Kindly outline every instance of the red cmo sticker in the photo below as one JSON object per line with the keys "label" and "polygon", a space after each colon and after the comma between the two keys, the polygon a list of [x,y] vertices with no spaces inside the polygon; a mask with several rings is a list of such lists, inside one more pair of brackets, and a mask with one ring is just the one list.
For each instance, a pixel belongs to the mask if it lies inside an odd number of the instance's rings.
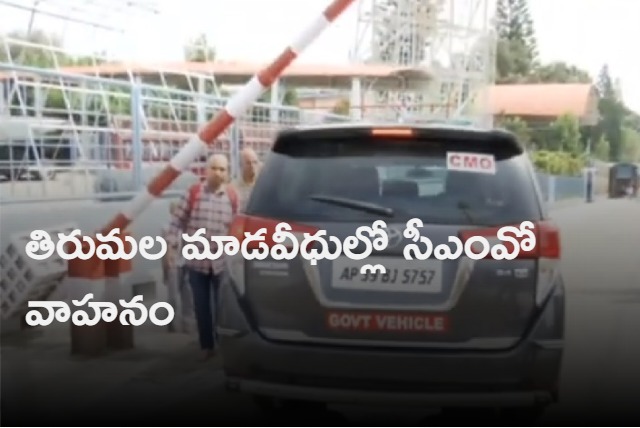
{"label": "red cmo sticker", "polygon": [[461,152],[447,152],[447,170],[492,174],[496,173],[495,157],[493,155]]}
{"label": "red cmo sticker", "polygon": [[449,326],[448,317],[441,315],[418,313],[393,313],[338,311],[331,311],[326,314],[326,319],[327,327],[332,330],[346,331],[379,332],[400,332],[416,333],[420,332],[429,333],[443,333],[448,331]]}

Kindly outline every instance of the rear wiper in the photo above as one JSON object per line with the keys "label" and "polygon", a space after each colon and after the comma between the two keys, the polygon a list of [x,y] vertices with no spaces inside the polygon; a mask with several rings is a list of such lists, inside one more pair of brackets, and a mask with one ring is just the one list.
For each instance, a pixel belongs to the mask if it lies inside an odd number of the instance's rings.
{"label": "rear wiper", "polygon": [[393,217],[395,214],[392,208],[387,207],[376,204],[349,198],[343,198],[318,194],[316,195],[311,195],[309,199],[320,202],[323,202],[352,209],[388,217]]}

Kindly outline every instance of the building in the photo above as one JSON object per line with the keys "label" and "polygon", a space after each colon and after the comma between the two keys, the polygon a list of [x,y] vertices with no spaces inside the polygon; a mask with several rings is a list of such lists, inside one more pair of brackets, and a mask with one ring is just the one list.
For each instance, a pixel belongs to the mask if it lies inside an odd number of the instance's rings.
{"label": "building", "polygon": [[[599,120],[598,104],[599,94],[595,86],[588,84],[516,84],[514,85],[494,85],[487,89],[488,103],[494,118],[498,123],[501,119],[518,117],[525,121],[531,128],[539,128],[548,126],[559,117],[565,114],[570,114],[576,117],[582,126],[594,126]],[[303,92],[298,94],[299,106],[306,109],[311,109],[328,112],[349,98],[349,93],[334,92]],[[486,102],[484,98],[480,96],[479,100]],[[367,105],[361,107],[366,110]]]}
{"label": "building", "polygon": [[575,116],[582,127],[594,126],[599,120],[598,104],[599,94],[594,85],[588,84],[515,84],[513,85],[495,85],[488,89],[488,95],[493,115],[497,120],[509,117],[518,117],[524,120],[531,128],[538,128],[547,126],[559,117],[568,114]]}

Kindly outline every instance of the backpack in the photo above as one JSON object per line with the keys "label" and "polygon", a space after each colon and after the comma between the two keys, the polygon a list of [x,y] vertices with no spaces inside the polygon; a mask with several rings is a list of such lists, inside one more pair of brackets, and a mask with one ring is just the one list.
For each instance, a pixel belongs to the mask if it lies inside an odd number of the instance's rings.
{"label": "backpack", "polygon": [[[202,183],[196,183],[189,188],[188,205],[188,209],[189,213],[191,213],[200,194],[202,187]],[[230,200],[232,208],[232,214],[235,215],[238,210],[238,195],[235,188],[231,185],[227,185],[226,190],[228,196]]]}

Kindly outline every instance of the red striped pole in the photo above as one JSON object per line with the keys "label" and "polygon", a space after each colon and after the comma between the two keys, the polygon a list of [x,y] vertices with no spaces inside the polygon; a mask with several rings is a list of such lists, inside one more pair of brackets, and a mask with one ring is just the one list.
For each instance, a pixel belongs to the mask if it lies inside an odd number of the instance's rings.
{"label": "red striped pole", "polygon": [[[88,260],[72,259],[68,261],[67,275],[64,282],[72,316],[76,309],[72,304],[72,300],[82,300],[90,292],[99,297],[94,300],[100,300],[99,295],[105,289],[105,261],[95,255]],[[100,322],[94,326],[76,326],[70,319],[71,355],[96,357],[104,355],[107,351],[107,340],[106,323]],[[69,254],[75,251],[77,246],[73,243],[68,243],[66,250]],[[83,243],[82,248],[83,252],[88,252],[88,244]],[[93,312],[88,309],[88,313]],[[88,316],[93,317],[93,313]]]}
{"label": "red striped pole", "polygon": [[[105,285],[104,300],[113,303],[119,308],[119,300],[122,299],[129,301],[133,296],[125,292],[128,288],[125,283],[128,277],[132,272],[133,268],[132,260],[118,259],[120,260],[105,260]],[[132,325],[123,325],[119,318],[121,313],[119,310],[117,319],[107,324],[106,329],[106,345],[109,350],[124,350],[134,348],[134,333]],[[130,235],[127,231],[117,236],[126,253],[130,253],[132,245],[123,238]],[[111,244],[114,252],[118,250],[116,242]]]}
{"label": "red striped pole", "polygon": [[[87,260],[75,259],[69,260],[67,276],[64,281],[69,300],[81,300],[89,293],[93,293],[96,301],[107,301],[119,305],[119,299],[130,300],[131,296],[125,292],[127,288],[124,283],[127,277],[132,271],[132,260],[102,260],[95,256]],[[71,323],[71,353],[75,355],[90,356],[94,357],[103,355],[109,350],[121,350],[134,348],[133,325],[124,325],[120,322],[119,318],[109,323],[101,321],[96,326],[77,326]],[[130,253],[131,249],[131,244],[123,239],[130,234],[126,232],[115,237],[122,243],[125,252]],[[118,250],[116,242],[111,242],[111,246],[114,253]],[[75,245],[71,242],[67,247],[67,251],[75,250]],[[83,251],[87,251],[88,244],[84,244]],[[94,316],[91,309],[88,309],[90,316]],[[91,236],[95,243],[96,236]],[[71,306],[73,313],[76,307]]]}
{"label": "red striped pole", "polygon": [[282,73],[326,28],[354,2],[354,0],[333,0],[331,4],[303,30],[285,50],[270,64],[257,73],[239,92],[229,99],[224,109],[208,122],[171,160],[168,166],[151,180],[145,189],[141,192],[118,214],[103,228],[102,233],[107,234],[113,229],[118,228],[123,231],[158,197],[162,194],[185,169],[205,151],[207,146],[212,144],[219,135],[251,106],[273,83]]}

